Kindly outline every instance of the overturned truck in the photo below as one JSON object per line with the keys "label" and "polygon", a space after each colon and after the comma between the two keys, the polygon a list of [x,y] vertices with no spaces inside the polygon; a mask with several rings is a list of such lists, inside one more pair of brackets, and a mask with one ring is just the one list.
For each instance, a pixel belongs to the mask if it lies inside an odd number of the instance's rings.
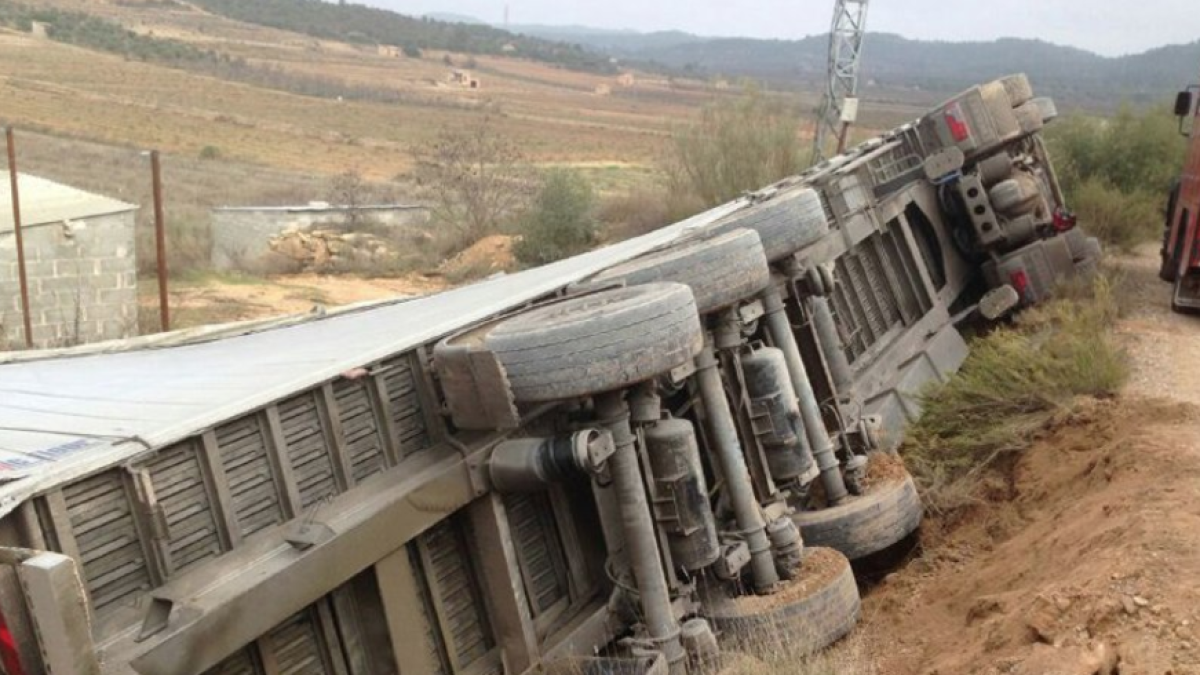
{"label": "overturned truck", "polygon": [[1075,228],[1038,132],[1055,114],[1052,101],[1033,98],[1027,79],[1016,75],[963,93],[921,118],[797,176],[682,223],[559,263],[436,295],[269,326],[236,326],[68,353],[12,356],[0,364],[0,470],[0,661],[8,673],[321,674],[593,672],[684,673],[718,668],[723,652],[757,648],[766,633],[782,633],[798,652],[823,648],[853,630],[860,607],[851,561],[869,561],[905,545],[921,521],[921,507],[912,481],[892,453],[918,409],[921,388],[950,376],[968,353],[958,325],[1045,299],[1059,277],[1094,271],[1099,247]]}

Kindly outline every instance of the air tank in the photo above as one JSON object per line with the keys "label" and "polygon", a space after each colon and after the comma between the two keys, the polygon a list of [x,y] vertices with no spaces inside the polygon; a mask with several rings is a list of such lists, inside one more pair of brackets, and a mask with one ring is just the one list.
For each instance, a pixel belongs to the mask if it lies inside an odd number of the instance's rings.
{"label": "air tank", "polygon": [[776,348],[760,348],[742,356],[740,360],[745,378],[747,393],[751,400],[751,413],[754,418],[755,434],[762,445],[773,480],[781,484],[799,480],[807,482],[816,475],[812,452],[803,429],[799,407],[783,352]]}
{"label": "air tank", "polygon": [[689,421],[667,418],[643,427],[654,488],[654,510],[658,521],[666,533],[673,562],[677,567],[690,571],[699,570],[712,564],[718,558],[720,547],[714,517],[709,500],[707,486],[694,429]]}

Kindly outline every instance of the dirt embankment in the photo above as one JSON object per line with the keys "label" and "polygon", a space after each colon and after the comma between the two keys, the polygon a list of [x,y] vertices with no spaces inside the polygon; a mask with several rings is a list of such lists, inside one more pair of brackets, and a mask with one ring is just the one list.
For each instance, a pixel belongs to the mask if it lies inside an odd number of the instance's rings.
{"label": "dirt embankment", "polygon": [[1118,327],[1135,369],[1128,389],[1119,400],[1083,403],[1078,410],[1060,417],[1029,450],[990,482],[982,503],[952,523],[934,516],[925,528],[922,555],[875,587],[865,600],[862,631],[874,648],[879,672],[896,675],[1024,673],[1029,675],[1109,673],[1159,675],[1200,675],[1200,320],[1169,314],[1166,285],[1155,282],[1152,256],[1145,253],[1123,263],[1137,308]]}

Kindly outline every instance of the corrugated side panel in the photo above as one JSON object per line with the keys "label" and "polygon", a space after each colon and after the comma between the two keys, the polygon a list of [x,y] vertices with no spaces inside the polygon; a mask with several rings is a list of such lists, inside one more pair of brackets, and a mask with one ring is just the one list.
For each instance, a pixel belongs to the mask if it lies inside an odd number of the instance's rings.
{"label": "corrugated side panel", "polygon": [[459,666],[468,665],[486,654],[494,644],[484,605],[462,532],[452,519],[442,522],[421,537],[429,555],[430,567],[426,572],[443,610],[442,623],[451,632],[446,638]]}
{"label": "corrugated side panel", "polygon": [[64,487],[63,491],[70,523],[80,554],[83,578],[91,595],[93,611],[102,616],[136,594],[151,589],[151,580],[133,514],[132,496],[128,493],[122,470],[110,470]]}
{"label": "corrugated side panel", "polygon": [[237,520],[243,536],[249,536],[284,521],[280,493],[268,454],[267,446],[259,415],[253,414],[228,423],[216,430],[216,437]]}
{"label": "corrugated side panel", "polygon": [[249,647],[235,654],[216,666],[206,671],[203,675],[262,675],[263,671],[258,662],[257,658],[251,651],[255,648]]}
{"label": "corrugated side panel", "polygon": [[198,454],[198,447],[194,441],[185,441],[162,451],[148,466],[154,487],[155,495],[165,511],[169,532],[168,548],[175,573],[220,554],[221,546],[215,515]]}
{"label": "corrugated side panel", "polygon": [[411,363],[408,356],[403,356],[384,363],[385,369],[383,376],[389,402],[389,411],[398,440],[401,456],[405,458],[430,446],[430,441]]}
{"label": "corrugated side panel", "polygon": [[334,383],[334,391],[354,483],[358,483],[386,469],[386,457],[375,411],[372,405],[366,379],[351,380],[341,379]]}
{"label": "corrugated side panel", "polygon": [[565,565],[560,549],[556,526],[548,497],[545,493],[509,494],[504,500],[514,544],[528,580],[526,590],[533,615],[537,616],[548,610],[561,600],[568,598],[569,590]]}
{"label": "corrugated side panel", "polygon": [[278,407],[287,455],[295,476],[303,509],[339,493],[335,475],[332,454],[327,442],[327,436],[319,412],[315,396],[311,391],[281,402]]}
{"label": "corrugated side panel", "polygon": [[281,675],[324,675],[329,672],[327,648],[318,630],[313,610],[309,609],[302,612],[275,629],[268,635],[267,640]]}
{"label": "corrugated side panel", "polygon": [[429,662],[437,664],[435,671],[432,675],[446,675],[448,671],[444,655],[443,642],[440,638],[438,627],[436,611],[432,603],[431,590],[427,576],[424,572],[420,555],[416,543],[409,543],[407,549],[416,587],[422,591],[420,595],[420,609],[423,620],[422,631],[424,635],[424,645],[430,657]]}

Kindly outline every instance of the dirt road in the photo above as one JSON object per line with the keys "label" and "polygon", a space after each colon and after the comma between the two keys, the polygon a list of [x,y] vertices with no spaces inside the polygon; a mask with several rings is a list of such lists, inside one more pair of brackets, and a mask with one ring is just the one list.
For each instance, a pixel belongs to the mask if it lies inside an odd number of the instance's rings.
{"label": "dirt road", "polygon": [[932,518],[925,531],[922,554],[902,570],[893,573],[867,595],[862,630],[877,656],[878,672],[893,675],[1000,673],[1091,675],[1095,673],[1182,675],[1200,672],[1200,319],[1170,314],[1167,285],[1156,280],[1156,252],[1150,248],[1119,262],[1136,308],[1121,321],[1117,331],[1131,358],[1133,373],[1126,391],[1117,400],[1084,403],[1079,410],[1062,416],[988,491],[987,498],[957,523]]}

